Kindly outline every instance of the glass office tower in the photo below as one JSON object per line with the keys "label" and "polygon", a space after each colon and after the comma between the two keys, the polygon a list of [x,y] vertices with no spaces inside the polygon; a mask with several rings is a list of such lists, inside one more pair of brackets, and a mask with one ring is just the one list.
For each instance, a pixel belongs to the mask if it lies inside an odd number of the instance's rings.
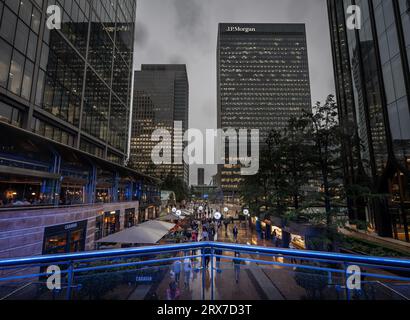
{"label": "glass office tower", "polygon": [[[134,0],[117,0],[93,1],[81,0],[59,1],[1,0],[0,5],[1,20],[0,31],[0,83],[2,98],[1,116],[3,120],[31,132],[122,165],[127,155],[127,144],[132,67],[134,24],[136,5]],[[49,30],[45,25],[47,5],[60,5],[62,12],[62,23],[61,30]],[[10,98],[17,103],[9,103]]]}
{"label": "glass office tower", "polygon": [[[344,146],[345,180],[347,184],[366,184],[377,194],[389,194],[385,199],[369,200],[364,199],[360,201],[349,199],[349,213],[352,220],[367,221],[372,229],[382,236],[393,237],[400,240],[410,241],[409,227],[410,217],[410,75],[409,71],[410,45],[410,0],[343,0],[328,0],[328,4],[334,64],[338,104],[341,123],[346,126],[353,125],[357,129],[355,143]],[[357,5],[361,7],[362,24],[360,29],[350,30],[347,26],[347,8],[351,5]]]}
{"label": "glass office tower", "polygon": [[[304,24],[229,24],[221,23],[219,27],[218,38],[217,61],[218,101],[218,128],[226,129],[230,128],[237,129],[260,129],[260,142],[262,147],[271,129],[283,129],[291,117],[297,117],[301,115],[303,109],[311,110],[311,101],[306,32]],[[240,165],[225,165],[218,168],[219,181],[226,200],[237,202],[237,191],[242,179],[240,175]]]}
{"label": "glass office tower", "polygon": [[[133,118],[131,142],[131,165],[147,174],[158,177],[163,178],[170,174],[180,179],[189,184],[189,166],[185,163],[175,163],[176,153],[182,156],[186,143],[182,141],[183,134],[188,130],[189,104],[189,86],[186,65],[178,65],[167,64],[163,65],[142,65],[141,70],[135,72],[133,112]],[[172,164],[155,165],[152,160],[151,155],[153,148],[159,143],[152,140],[152,134],[157,129],[164,129],[172,134],[171,144],[167,146],[167,150],[172,156]],[[174,129],[174,122],[179,122],[182,126]],[[176,139],[174,139],[174,133],[176,133]]]}

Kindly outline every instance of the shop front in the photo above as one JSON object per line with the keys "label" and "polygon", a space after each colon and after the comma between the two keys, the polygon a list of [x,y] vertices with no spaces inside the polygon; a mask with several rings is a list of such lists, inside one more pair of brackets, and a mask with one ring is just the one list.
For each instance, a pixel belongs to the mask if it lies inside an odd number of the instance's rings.
{"label": "shop front", "polygon": [[83,221],[75,222],[67,224],[49,227],[45,228],[44,234],[43,249],[43,255],[54,254],[80,252],[85,250],[85,244],[87,224],[87,220]]}
{"label": "shop front", "polygon": [[131,209],[126,209],[125,211],[124,228],[130,228],[136,225],[137,224],[137,220],[136,209],[134,208],[129,208]]}
{"label": "shop front", "polygon": [[117,211],[105,212],[104,215],[104,229],[103,236],[105,237],[120,231],[120,212],[118,209]]}
{"label": "shop front", "polygon": [[256,231],[261,238],[272,241],[273,245],[280,247],[298,249],[306,249],[306,238],[305,234],[309,232],[309,227],[292,222],[289,222],[285,225],[282,219],[273,217],[269,220],[268,219],[262,220],[258,218],[253,216],[250,220],[250,224]]}
{"label": "shop front", "polygon": [[140,224],[147,221],[148,220],[146,216],[146,210],[144,208],[140,208],[139,212],[138,213],[138,223]]}

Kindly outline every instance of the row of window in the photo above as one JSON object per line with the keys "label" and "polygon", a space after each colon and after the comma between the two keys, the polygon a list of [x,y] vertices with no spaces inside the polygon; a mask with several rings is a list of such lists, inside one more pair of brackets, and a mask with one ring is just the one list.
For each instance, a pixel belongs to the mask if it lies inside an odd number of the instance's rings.
{"label": "row of window", "polygon": [[59,128],[53,126],[37,118],[33,118],[32,125],[32,131],[35,133],[50,139],[68,146],[75,147],[75,139],[73,135]]}
{"label": "row of window", "polygon": [[22,123],[22,115],[20,110],[9,105],[1,101],[0,102],[0,121],[8,123],[18,127],[21,127]]}

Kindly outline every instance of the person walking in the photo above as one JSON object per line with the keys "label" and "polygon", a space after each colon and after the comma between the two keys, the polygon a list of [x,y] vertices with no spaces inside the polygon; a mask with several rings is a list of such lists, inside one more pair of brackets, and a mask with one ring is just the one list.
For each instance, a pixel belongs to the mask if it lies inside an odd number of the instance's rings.
{"label": "person walking", "polygon": [[184,260],[184,284],[185,288],[189,288],[190,282],[190,278],[192,269],[191,260],[189,257],[186,257]]}
{"label": "person walking", "polygon": [[173,269],[175,280],[176,283],[179,284],[181,269],[181,262],[180,260],[176,260],[173,264]]}
{"label": "person walking", "polygon": [[229,222],[226,218],[224,221],[225,229],[225,233],[227,236],[228,232],[228,228]]}
{"label": "person walking", "polygon": [[272,242],[276,247],[277,234],[275,229],[272,234]]}
{"label": "person walking", "polygon": [[202,233],[202,241],[208,241],[209,237],[209,234],[206,228],[204,226]]}
{"label": "person walking", "polygon": [[197,242],[197,232],[194,230],[192,233],[192,242]]}
{"label": "person walking", "polygon": [[235,223],[233,230],[233,234],[235,242],[239,241],[238,240],[238,235],[239,231],[237,226]]}
{"label": "person walking", "polygon": [[176,283],[174,282],[172,282],[169,284],[169,288],[167,290],[167,300],[178,300],[180,296],[180,291]]}
{"label": "person walking", "polygon": [[211,257],[210,256],[211,252],[212,254],[211,248],[207,247],[206,249],[205,247],[204,254],[205,256],[206,254],[205,261],[205,265],[207,269],[208,269]]}

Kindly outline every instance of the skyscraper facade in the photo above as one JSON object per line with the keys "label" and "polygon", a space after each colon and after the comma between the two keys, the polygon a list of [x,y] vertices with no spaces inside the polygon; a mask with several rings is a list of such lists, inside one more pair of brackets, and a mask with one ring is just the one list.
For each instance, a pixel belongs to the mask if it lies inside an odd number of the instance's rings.
{"label": "skyscraper facade", "polygon": [[[218,128],[224,129],[259,129],[261,147],[265,142],[271,129],[283,129],[290,118],[300,116],[303,110],[310,110],[311,102],[306,32],[304,24],[229,24],[223,23],[219,25],[217,56],[218,108]],[[242,179],[240,175],[240,165],[219,165],[218,173],[219,181],[226,199],[237,201],[237,191]]]}
{"label": "skyscraper facade", "polygon": [[19,108],[7,103],[3,116],[4,120],[31,132],[122,165],[127,155],[127,141],[129,122],[135,11],[135,0],[121,1],[56,1],[62,12],[61,30],[47,28],[45,21],[48,17],[45,13],[49,2],[41,0],[34,1],[24,0],[22,1],[0,1],[2,17],[0,35],[0,86],[4,95],[17,99],[23,107]]}
{"label": "skyscraper facade", "polygon": [[[183,134],[188,130],[189,94],[189,86],[186,65],[142,65],[141,70],[135,72],[133,112],[132,134],[131,141],[131,164],[147,174],[163,178],[171,174],[189,184],[189,166],[180,158],[183,153],[183,149],[186,144],[182,140]],[[153,149],[158,143],[158,141],[153,141],[152,134],[157,129],[165,129],[172,135],[171,143],[166,146],[166,152],[172,153],[172,163],[159,165],[155,165],[151,156]]]}
{"label": "skyscraper facade", "polygon": [[202,186],[205,185],[205,169],[203,168],[198,168],[198,175],[197,182],[198,186]]}
{"label": "skyscraper facade", "polygon": [[[375,194],[384,194],[389,195],[382,199],[357,201],[349,198],[349,213],[351,220],[366,221],[372,229],[382,236],[391,237],[409,242],[410,204],[410,73],[409,65],[410,55],[410,0],[363,0],[359,1],[345,0],[328,0],[328,5],[339,115],[342,125],[346,126],[353,125],[356,129],[355,142],[344,146],[345,183],[350,184],[364,184],[370,187]],[[349,16],[347,12],[350,5],[358,5],[361,10],[361,29],[349,29],[347,22]]]}

